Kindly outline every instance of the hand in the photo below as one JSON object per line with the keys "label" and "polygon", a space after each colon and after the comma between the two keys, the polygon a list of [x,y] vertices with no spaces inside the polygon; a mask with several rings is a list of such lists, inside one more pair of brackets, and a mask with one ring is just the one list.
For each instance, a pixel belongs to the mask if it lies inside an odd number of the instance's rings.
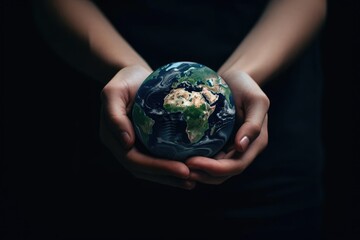
{"label": "hand", "polygon": [[102,141],[110,150],[113,154],[127,170],[131,172],[135,177],[163,184],[186,189],[191,189],[195,186],[195,182],[188,180],[190,174],[190,170],[184,163],[177,161],[161,159],[146,155],[141,152],[134,146],[135,138],[135,133],[131,121],[128,116],[131,112],[132,105],[137,91],[140,86],[145,79],[151,72],[147,69],[141,66],[132,66],[121,69],[104,88],[102,91],[102,104],[100,128],[100,136]]}
{"label": "hand", "polygon": [[220,184],[235,175],[239,174],[245,170],[262,150],[266,147],[268,141],[267,122],[267,113],[269,106],[269,100],[254,80],[247,74],[241,71],[233,71],[222,76],[229,86],[232,91],[236,107],[237,115],[244,122],[235,134],[234,143],[222,151],[212,158],[202,157],[199,156],[190,158],[186,161],[186,165],[191,169],[190,180],[196,181],[208,184]]}

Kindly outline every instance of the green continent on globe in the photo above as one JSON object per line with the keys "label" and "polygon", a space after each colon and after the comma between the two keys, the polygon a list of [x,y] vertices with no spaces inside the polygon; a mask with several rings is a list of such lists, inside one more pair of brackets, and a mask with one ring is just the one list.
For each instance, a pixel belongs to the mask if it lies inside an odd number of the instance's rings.
{"label": "green continent on globe", "polygon": [[146,115],[142,108],[136,103],[135,102],[133,109],[133,120],[136,122],[140,129],[140,131],[142,138],[145,142],[146,143],[148,142],[149,136],[152,132],[153,124],[154,126],[155,121]]}
{"label": "green continent on globe", "polygon": [[205,131],[209,129],[208,119],[214,111],[216,106],[212,106],[207,102],[214,103],[219,98],[206,88],[205,88],[200,92],[191,91],[191,93],[183,88],[178,88],[176,89],[172,89],[168,95],[164,98],[164,102],[163,106],[168,112],[172,113],[179,112],[183,113],[185,120],[187,124],[186,131],[188,138],[191,143],[195,143],[199,141],[204,135]]}

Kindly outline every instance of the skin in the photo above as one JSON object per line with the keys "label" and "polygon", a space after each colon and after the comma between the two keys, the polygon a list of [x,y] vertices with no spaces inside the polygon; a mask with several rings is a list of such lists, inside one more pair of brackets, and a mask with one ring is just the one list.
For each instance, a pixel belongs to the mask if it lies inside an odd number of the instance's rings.
{"label": "skin", "polygon": [[208,184],[220,184],[230,178],[243,172],[266,146],[268,142],[267,113],[270,104],[269,100],[260,87],[275,74],[287,66],[306,45],[322,24],[326,14],[326,0],[271,0],[258,22],[218,71],[230,87],[233,93],[238,115],[244,122],[237,131],[233,144],[213,158],[193,157],[183,162],[155,158],[144,154],[134,146],[135,134],[129,116],[136,92],[142,82],[152,71],[146,62],[115,29],[97,7],[90,0],[48,0],[46,1],[34,1],[34,15],[40,30],[53,49],[72,65],[103,84],[100,136],[103,142],[125,168],[138,178],[185,189],[193,189],[197,182]]}

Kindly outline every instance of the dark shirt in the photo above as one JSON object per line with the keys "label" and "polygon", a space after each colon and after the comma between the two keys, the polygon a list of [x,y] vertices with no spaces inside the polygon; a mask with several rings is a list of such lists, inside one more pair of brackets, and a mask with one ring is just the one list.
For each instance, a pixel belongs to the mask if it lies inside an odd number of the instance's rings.
{"label": "dark shirt", "polygon": [[[318,42],[315,38],[298,57],[281,73],[267,83],[263,88],[272,103],[269,112],[269,145],[243,173],[218,186],[199,186],[193,191],[187,192],[143,184],[135,191],[146,199],[151,194],[152,204],[156,204],[159,199],[183,203],[192,202],[191,206],[198,211],[219,213],[234,217],[259,217],[274,216],[301,210],[306,208],[320,205],[321,201],[322,146],[321,139],[321,104],[322,80]],[[216,70],[222,65],[258,20],[268,1],[262,0],[233,1],[219,0],[184,0],[162,1],[130,0],[128,1],[97,1],[97,3],[116,28],[137,52],[155,69],[170,62],[181,61],[191,61],[200,63]],[[162,208],[158,204],[158,211]],[[190,207],[186,205],[183,210]]]}

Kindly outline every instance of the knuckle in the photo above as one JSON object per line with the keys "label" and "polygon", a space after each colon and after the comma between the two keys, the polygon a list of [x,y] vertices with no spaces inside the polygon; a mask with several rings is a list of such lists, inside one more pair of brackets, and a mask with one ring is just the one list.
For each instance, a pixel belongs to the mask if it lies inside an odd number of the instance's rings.
{"label": "knuckle", "polygon": [[270,105],[270,101],[266,94],[263,92],[259,92],[261,93],[256,94],[256,96],[258,103],[259,103],[263,106],[268,109]]}
{"label": "knuckle", "polygon": [[109,98],[109,96],[115,94],[113,93],[121,92],[124,87],[123,85],[126,84],[121,81],[122,82],[117,82],[111,81],[101,90],[100,95],[100,97],[102,101],[107,101]]}
{"label": "knuckle", "polygon": [[117,123],[121,122],[121,116],[114,114],[108,113],[107,116],[108,120],[112,127],[116,126],[116,122]]}
{"label": "knuckle", "polygon": [[250,130],[253,136],[256,137],[260,134],[262,126],[260,124],[256,123],[248,123],[248,127]]}

